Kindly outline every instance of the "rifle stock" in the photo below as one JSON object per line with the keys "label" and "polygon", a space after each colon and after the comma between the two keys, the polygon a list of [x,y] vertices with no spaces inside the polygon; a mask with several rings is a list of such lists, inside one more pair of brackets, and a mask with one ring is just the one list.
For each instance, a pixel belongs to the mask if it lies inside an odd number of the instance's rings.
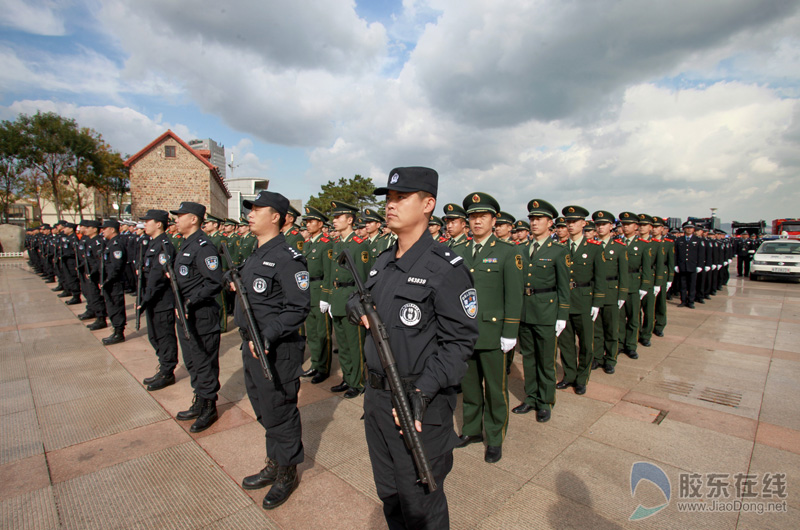
{"label": "rifle stock", "polygon": [[187,340],[192,340],[185,314],[185,309],[182,296],[177,281],[172,264],[171,258],[166,245],[166,241],[162,241],[162,249],[167,257],[165,264],[166,269],[169,277],[170,283],[173,293],[175,299],[176,309],[184,334]]}
{"label": "rifle stock", "polygon": [[427,485],[430,491],[436,491],[437,485],[419,433],[416,429],[410,404],[392,351],[389,342],[388,332],[373,303],[371,294],[365,287],[355,268],[349,249],[345,249],[339,256],[338,261],[350,271],[354,279],[362,307],[369,323],[369,330],[375,344],[385,374],[389,383],[392,395],[392,400],[403,434],[404,441],[411,452],[418,474],[420,483]]}
{"label": "rifle stock", "polygon": [[267,350],[268,345],[265,346],[248,298],[238,268],[234,266],[226,242],[222,241],[219,248],[230,265],[231,278],[235,286],[237,294],[247,321],[247,329],[250,340],[253,342],[256,352],[264,373],[265,378],[271,381],[273,376],[265,351]]}

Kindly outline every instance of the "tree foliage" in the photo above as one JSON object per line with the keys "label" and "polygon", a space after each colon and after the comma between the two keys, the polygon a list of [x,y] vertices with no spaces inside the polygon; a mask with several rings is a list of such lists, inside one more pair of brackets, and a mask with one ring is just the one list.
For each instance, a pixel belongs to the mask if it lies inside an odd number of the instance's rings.
{"label": "tree foliage", "polygon": [[9,212],[10,206],[23,191],[24,187],[23,174],[27,168],[27,162],[22,155],[23,139],[20,133],[18,124],[5,120],[0,125],[0,221],[7,223],[9,219]]}
{"label": "tree foliage", "polygon": [[338,182],[330,181],[321,187],[321,192],[315,196],[309,198],[306,205],[316,208],[327,215],[331,212],[331,201],[340,201],[353,205],[361,211],[368,207],[383,209],[386,201],[380,200],[374,195],[375,185],[368,179],[357,174],[351,179],[340,178]]}

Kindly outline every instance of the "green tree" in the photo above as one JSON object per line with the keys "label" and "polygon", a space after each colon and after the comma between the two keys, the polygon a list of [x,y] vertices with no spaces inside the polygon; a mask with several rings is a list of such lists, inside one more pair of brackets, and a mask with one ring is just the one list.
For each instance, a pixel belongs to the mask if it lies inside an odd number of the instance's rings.
{"label": "green tree", "polygon": [[385,200],[380,200],[374,195],[375,185],[368,179],[357,174],[351,179],[340,178],[338,182],[330,181],[321,187],[321,192],[315,196],[311,196],[305,204],[318,209],[328,215],[331,209],[331,201],[339,201],[348,203],[356,207],[361,211],[365,208],[370,207],[382,210],[385,205]]}
{"label": "green tree", "polygon": [[21,134],[17,123],[4,120],[0,125],[0,215],[3,222],[8,223],[10,205],[22,192],[24,185],[23,175],[27,167],[26,160],[22,157],[24,138]]}

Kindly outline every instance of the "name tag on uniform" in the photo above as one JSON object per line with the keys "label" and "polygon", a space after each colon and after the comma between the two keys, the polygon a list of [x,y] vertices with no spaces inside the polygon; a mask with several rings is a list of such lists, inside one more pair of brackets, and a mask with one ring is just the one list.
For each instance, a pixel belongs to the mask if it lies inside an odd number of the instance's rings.
{"label": "name tag on uniform", "polygon": [[412,284],[420,285],[424,285],[427,283],[427,279],[421,278],[412,277],[408,277],[407,282],[407,283]]}
{"label": "name tag on uniform", "polygon": [[266,261],[265,260],[262,264],[269,267],[274,267],[276,266],[275,263]]}

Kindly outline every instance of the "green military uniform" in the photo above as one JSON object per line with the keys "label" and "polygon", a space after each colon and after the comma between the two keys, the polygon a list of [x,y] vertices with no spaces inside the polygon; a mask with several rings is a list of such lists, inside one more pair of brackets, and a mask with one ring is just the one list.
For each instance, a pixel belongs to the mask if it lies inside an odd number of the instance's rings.
{"label": "green military uniform", "polygon": [[[514,413],[525,413],[537,409],[537,421],[547,421],[555,401],[556,381],[556,359],[557,351],[555,326],[557,321],[566,321],[568,317],[570,296],[569,277],[569,257],[567,247],[544,235],[524,246],[523,259],[523,279],[524,295],[519,337],[520,350],[523,360],[526,396],[523,403],[514,409]],[[535,198],[528,203],[529,218],[545,216],[551,219],[557,215],[557,210],[548,202]]]}
{"label": "green military uniform", "polygon": [[[659,258],[660,242],[653,241],[651,236],[640,238],[647,241],[649,246],[649,252],[651,256],[651,271],[642,271],[652,278],[653,284],[647,289],[647,293],[642,300],[642,319],[639,336],[639,342],[645,346],[649,346],[655,322],[655,306],[656,300],[655,291],[657,270],[664,267],[665,263],[658,264]],[[653,225],[654,221],[653,217],[646,214],[639,214],[639,225],[648,224]]]}
{"label": "green military uniform", "polygon": [[[464,244],[464,262],[472,274],[479,302],[477,316],[479,335],[472,357],[468,361],[467,372],[461,383],[463,395],[463,436],[480,436],[485,428],[487,446],[498,447],[502,446],[508,425],[509,403],[506,364],[506,356],[501,347],[501,338],[517,341],[522,303],[522,273],[523,261],[519,247],[501,241],[490,232],[487,238],[479,246],[474,239]],[[494,198],[484,193],[474,193],[464,198],[464,208],[468,215],[473,213],[488,212],[495,216],[499,209],[499,205]]]}
{"label": "green military uniform", "polygon": [[[658,255],[664,266],[660,267],[657,264],[656,273],[655,285],[661,287],[660,293],[656,296],[654,333],[659,336],[662,336],[667,323],[667,295],[674,278],[675,256],[674,240],[667,236],[660,239]],[[655,226],[663,226],[664,220],[659,217],[654,217],[655,222]]]}
{"label": "green military uniform", "polygon": [[[576,241],[570,239],[567,243],[570,260],[570,283],[571,289],[569,315],[565,329],[558,338],[564,376],[558,387],[563,388],[573,383],[576,393],[583,394],[591,373],[591,368],[594,355],[592,346],[594,339],[594,322],[592,314],[594,310],[599,314],[599,308],[604,304],[607,280],[601,273],[603,254],[602,247],[598,242],[589,240],[581,234],[580,240]],[[583,220],[589,215],[589,211],[577,205],[563,207],[562,213],[567,220]],[[579,342],[579,351],[576,347],[576,337]]]}
{"label": "green military uniform", "polygon": [[[311,358],[311,368],[322,374],[315,382],[319,382],[330,374],[332,359],[332,324],[330,314],[320,311],[320,302],[323,298],[325,277],[329,264],[328,256],[333,247],[333,242],[321,232],[304,244],[303,253],[307,261],[310,280],[311,310],[305,322],[307,341]],[[305,206],[306,219],[316,219],[324,222],[329,219],[317,209],[309,206]]]}
{"label": "green military uniform", "polygon": [[[632,358],[638,358],[636,351],[641,321],[641,291],[652,290],[653,280],[653,255],[650,243],[634,235],[633,237],[625,241],[628,260],[629,280],[629,291],[627,300],[621,309],[619,341],[619,350]],[[638,223],[638,216],[630,212],[622,212],[619,217],[622,224]]]}
{"label": "green military uniform", "polygon": [[503,211],[499,211],[497,215],[496,226],[503,224],[509,225],[509,235],[504,237],[499,237],[497,238],[508,243],[513,243],[511,236],[513,232],[513,228],[516,221],[516,218],[509,213]]}
{"label": "green military uniform", "polygon": [[[372,263],[376,260],[378,256],[390,246],[389,239],[380,234],[380,228],[377,233],[372,237],[365,238],[365,243],[369,248],[370,256]],[[364,210],[363,220],[366,222],[373,222],[384,223],[385,219],[375,210],[368,208]]]}
{"label": "green military uniform", "polygon": [[[349,249],[362,280],[366,281],[367,274],[371,266],[371,260],[369,250],[355,234],[352,232],[334,242],[328,253],[328,259],[321,297],[321,301],[329,303],[339,351],[339,361],[343,374],[343,381],[349,388],[361,391],[364,385],[364,367],[363,344],[365,336],[365,328],[351,324],[348,320],[346,312],[346,303],[349,297],[355,290],[355,283],[349,270],[338,262],[339,256],[345,249]],[[358,210],[354,206],[338,201],[331,201],[331,216],[343,214],[351,215],[355,218]]]}
{"label": "green military uniform", "polygon": [[[241,236],[238,242],[237,260],[239,264],[243,263],[253,252],[257,244],[257,239],[255,235],[248,230],[248,232]],[[248,220],[243,216],[240,221],[244,224],[248,224]]]}
{"label": "green military uniform", "polygon": [[[620,314],[619,301],[627,301],[629,289],[629,277],[626,245],[609,234],[608,239],[600,241],[603,252],[599,274],[606,278],[606,285],[605,296],[598,316],[594,324],[595,329],[593,347],[595,360],[599,366],[603,366],[606,373],[614,373],[619,349],[618,339],[620,331]],[[614,215],[607,211],[597,211],[592,215],[596,224],[614,222]]]}
{"label": "green military uniform", "polygon": [[[452,219],[461,219],[467,222],[467,215],[465,209],[460,205],[453,203],[449,203],[444,206],[445,215],[442,218],[445,223]],[[465,257],[466,244],[471,240],[464,234],[459,234],[458,236],[449,238],[445,243],[459,255]]]}
{"label": "green military uniform", "polygon": [[176,251],[176,252],[180,251],[181,245],[183,241],[183,236],[177,232],[173,234],[168,234],[167,236],[172,244]]}

